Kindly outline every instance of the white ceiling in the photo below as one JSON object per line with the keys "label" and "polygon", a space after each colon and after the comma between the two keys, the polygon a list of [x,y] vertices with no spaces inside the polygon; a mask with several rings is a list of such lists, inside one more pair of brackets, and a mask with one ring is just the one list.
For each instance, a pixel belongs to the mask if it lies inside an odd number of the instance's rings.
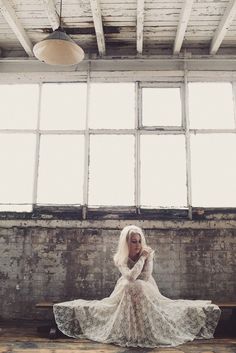
{"label": "white ceiling", "polygon": [[[103,57],[114,55],[119,56],[137,55],[137,57],[165,54],[173,54],[177,55],[187,50],[188,52],[208,54],[236,53],[236,0],[119,0],[63,0],[62,13],[62,24],[67,33],[79,44],[83,47],[87,55],[94,54]],[[60,0],[0,0],[0,42],[1,54],[3,58],[33,56],[32,49],[33,45],[47,36],[53,29],[57,28],[59,22],[58,15],[60,11]]]}

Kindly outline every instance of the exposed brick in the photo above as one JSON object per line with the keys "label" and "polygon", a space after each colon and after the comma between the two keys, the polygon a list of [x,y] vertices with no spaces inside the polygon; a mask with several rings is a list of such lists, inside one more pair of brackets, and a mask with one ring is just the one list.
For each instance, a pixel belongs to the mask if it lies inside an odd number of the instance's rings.
{"label": "exposed brick", "polygon": [[[120,275],[113,263],[113,256],[116,250],[121,227],[118,220],[115,228],[105,228],[94,229],[92,221],[83,228],[62,227],[58,221],[58,227],[42,226],[27,226],[27,220],[24,227],[0,228],[0,266],[1,270],[0,307],[1,316],[5,318],[43,318],[51,315],[42,312],[35,308],[35,302],[46,300],[62,301],[79,298],[90,299],[99,299],[109,295],[113,290],[116,282]],[[212,229],[206,223],[202,229],[200,222],[195,229],[193,222],[186,228],[187,221],[178,224],[169,220],[162,223],[162,228],[155,227],[153,220],[150,227],[146,231],[147,244],[156,249],[153,275],[163,295],[174,299],[179,298],[219,300],[234,300],[236,288],[236,229],[225,228],[222,220],[219,229]]]}

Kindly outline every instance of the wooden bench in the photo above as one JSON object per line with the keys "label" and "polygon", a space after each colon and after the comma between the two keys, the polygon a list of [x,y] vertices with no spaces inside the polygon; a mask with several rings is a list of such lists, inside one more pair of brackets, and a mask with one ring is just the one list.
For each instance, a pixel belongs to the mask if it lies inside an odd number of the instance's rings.
{"label": "wooden bench", "polygon": [[236,302],[226,303],[228,302],[222,303],[223,302],[217,303],[217,302],[213,304],[215,304],[222,310],[227,309],[231,309],[232,311],[231,317],[231,321],[235,323],[236,325]]}
{"label": "wooden bench", "polygon": [[[44,325],[44,326],[37,327],[37,330],[40,332],[45,331],[45,329],[48,329],[49,334],[49,338],[51,339],[55,339],[57,337],[58,329],[53,315],[53,319],[50,326],[49,327]],[[54,303],[57,303],[55,302],[38,302],[40,303],[36,303],[35,307],[39,309],[49,310],[52,311]]]}
{"label": "wooden bench", "polygon": [[215,302],[214,304],[218,305],[221,310],[223,311],[226,309],[230,309],[231,311],[231,315],[226,322],[223,318],[220,320],[215,332],[216,336],[222,337],[223,336],[228,337],[228,335],[235,337],[236,333],[236,302],[230,302],[232,303],[226,302]]}
{"label": "wooden bench", "polygon": [[236,321],[236,302],[227,303],[227,302],[224,303],[220,302],[221,303],[217,302],[212,304],[216,304],[221,310],[227,309],[231,309],[232,311],[231,319],[234,321]]}
{"label": "wooden bench", "polygon": [[[235,326],[236,326],[236,302],[226,303],[228,302],[216,302],[212,304],[216,304],[222,310],[227,309],[231,309],[232,311],[231,317],[230,319]],[[49,338],[52,339],[56,338],[58,331],[58,327],[57,329],[56,323],[53,316],[53,320],[51,326],[50,324],[49,333]],[[40,302],[36,304],[36,308],[48,310],[51,310],[52,312],[53,306],[53,305],[57,302]]]}

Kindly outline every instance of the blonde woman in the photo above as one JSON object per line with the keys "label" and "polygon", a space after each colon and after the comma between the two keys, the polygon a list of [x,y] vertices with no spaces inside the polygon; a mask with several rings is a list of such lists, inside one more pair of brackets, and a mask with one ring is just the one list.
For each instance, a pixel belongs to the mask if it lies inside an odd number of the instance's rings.
{"label": "blonde woman", "polygon": [[114,257],[114,262],[121,274],[111,295],[107,299],[87,301],[80,299],[54,305],[54,315],[59,329],[65,334],[71,337],[79,338],[82,330],[83,335],[89,339],[104,343],[112,343],[126,347],[148,347],[175,346],[197,338],[212,338],[220,315],[220,309],[210,301],[192,300],[172,300],[162,296],[152,275],[154,251],[147,245],[143,232],[139,227],[132,225],[124,228],[121,232],[117,251]]}

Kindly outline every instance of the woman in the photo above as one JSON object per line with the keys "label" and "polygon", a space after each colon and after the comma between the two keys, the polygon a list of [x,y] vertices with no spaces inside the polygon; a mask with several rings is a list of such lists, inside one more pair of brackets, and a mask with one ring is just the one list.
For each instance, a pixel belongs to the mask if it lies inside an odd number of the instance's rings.
{"label": "woman", "polygon": [[110,297],[99,300],[86,301],[81,299],[57,304],[54,305],[54,314],[59,329],[65,334],[71,337],[79,337],[81,329],[86,338],[99,342],[113,343],[126,347],[144,347],[175,346],[197,338],[212,338],[220,315],[220,309],[210,301],[192,300],[172,300],[165,297],[161,294],[152,275],[154,251],[146,245],[146,241],[142,231],[139,227],[131,225],[124,228],[121,232],[117,251],[114,257],[114,261],[122,275],[119,279]]}

